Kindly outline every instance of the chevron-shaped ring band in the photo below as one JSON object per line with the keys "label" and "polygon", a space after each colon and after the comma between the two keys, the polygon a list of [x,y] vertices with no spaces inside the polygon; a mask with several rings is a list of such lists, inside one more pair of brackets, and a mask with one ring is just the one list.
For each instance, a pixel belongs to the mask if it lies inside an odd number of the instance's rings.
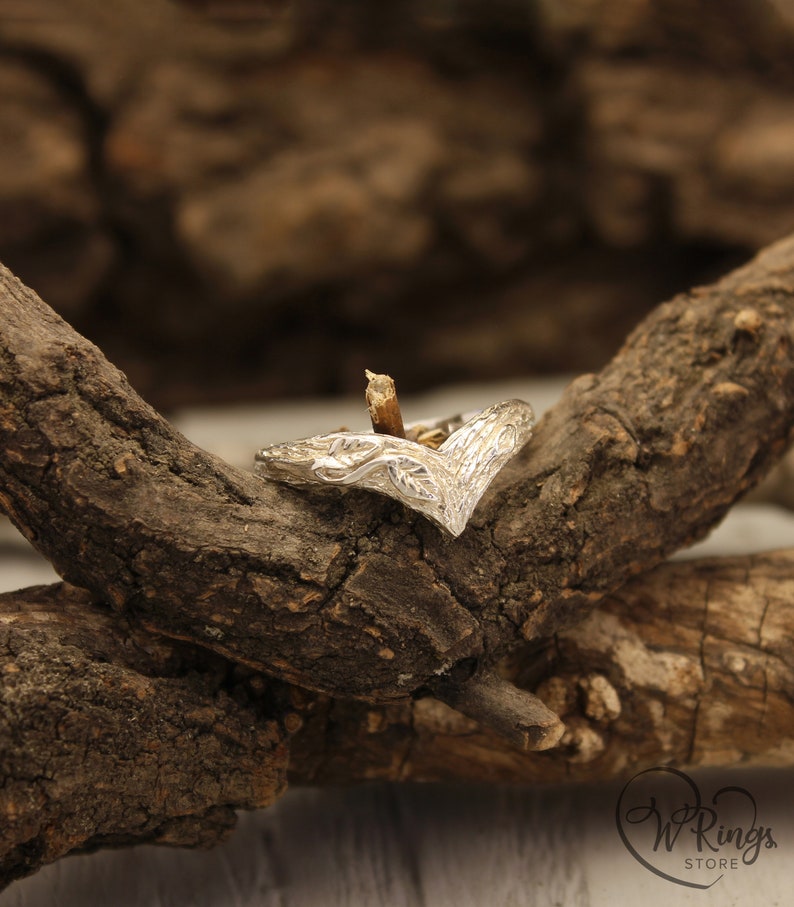
{"label": "chevron-shaped ring band", "polygon": [[[368,432],[338,432],[266,447],[255,454],[254,471],[263,477],[296,485],[315,484],[360,487],[392,497],[431,520],[455,538],[462,533],[479,501],[500,470],[530,439],[535,419],[531,407],[521,400],[510,400],[493,405],[471,417],[449,435],[436,449],[416,441]],[[455,419],[434,422],[441,430],[455,424]],[[434,426],[425,422],[421,426],[426,433]]]}

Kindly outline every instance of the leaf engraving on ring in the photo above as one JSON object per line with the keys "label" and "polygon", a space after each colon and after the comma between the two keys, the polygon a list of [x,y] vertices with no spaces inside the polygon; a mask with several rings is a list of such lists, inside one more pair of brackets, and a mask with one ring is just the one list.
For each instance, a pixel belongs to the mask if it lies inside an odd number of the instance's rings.
{"label": "leaf engraving on ring", "polygon": [[296,485],[321,484],[359,487],[390,496],[430,519],[454,537],[462,533],[477,504],[497,474],[530,438],[534,419],[531,407],[521,400],[509,400],[492,406],[475,415],[454,432],[435,450],[410,440],[372,433],[339,432],[266,447],[256,453],[254,471],[263,477]]}

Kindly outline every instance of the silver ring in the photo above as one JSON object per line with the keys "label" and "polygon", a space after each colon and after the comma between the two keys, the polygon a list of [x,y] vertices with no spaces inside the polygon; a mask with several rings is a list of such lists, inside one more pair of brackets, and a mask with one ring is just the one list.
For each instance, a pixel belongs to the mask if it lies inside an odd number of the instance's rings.
{"label": "silver ring", "polygon": [[406,426],[407,439],[369,432],[338,432],[266,447],[255,453],[254,471],[265,478],[297,485],[315,484],[358,487],[377,492],[395,499],[429,519],[455,538],[462,533],[477,504],[500,470],[530,439],[535,416],[529,404],[519,400],[509,400],[492,406],[459,423],[459,417]]}

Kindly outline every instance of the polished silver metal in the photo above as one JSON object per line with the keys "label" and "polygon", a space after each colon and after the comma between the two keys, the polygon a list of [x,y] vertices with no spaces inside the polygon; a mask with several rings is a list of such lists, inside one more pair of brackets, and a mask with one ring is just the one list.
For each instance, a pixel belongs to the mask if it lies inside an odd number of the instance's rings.
{"label": "polished silver metal", "polygon": [[[254,471],[263,477],[296,485],[321,484],[363,488],[392,497],[431,520],[455,538],[461,534],[480,499],[497,474],[531,437],[534,417],[531,407],[521,400],[508,400],[494,405],[478,413],[453,431],[437,449],[410,440],[369,432],[340,432],[269,446],[255,453]],[[446,432],[456,424],[453,419],[420,424],[424,432],[436,428]]]}

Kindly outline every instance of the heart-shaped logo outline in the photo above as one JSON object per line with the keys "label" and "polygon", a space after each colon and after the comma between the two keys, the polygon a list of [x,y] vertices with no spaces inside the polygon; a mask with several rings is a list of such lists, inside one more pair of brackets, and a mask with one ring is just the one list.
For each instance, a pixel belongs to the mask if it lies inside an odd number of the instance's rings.
{"label": "heart-shaped logo outline", "polygon": [[386,495],[397,500],[426,517],[455,538],[462,533],[481,498],[500,470],[530,439],[535,420],[530,405],[520,400],[508,400],[489,407],[468,420],[436,449],[409,440],[373,433],[338,432],[262,448],[255,456],[254,472],[267,478],[296,485],[317,484],[358,487]]}
{"label": "heart-shaped logo outline", "polygon": [[[630,854],[638,863],[658,877],[684,887],[706,890],[712,887],[723,878],[726,870],[734,870],[755,863],[763,849],[778,848],[771,827],[758,823],[758,807],[752,794],[744,786],[724,785],[711,796],[710,805],[704,802],[697,783],[682,771],[671,766],[657,766],[640,771],[625,784],[618,798],[615,809],[616,827],[622,842]],[[680,856],[683,869],[700,871],[700,867],[720,874],[708,882],[682,878],[662,868],[663,861],[653,862],[652,854],[672,855],[673,851],[690,853],[689,857]],[[628,826],[644,826],[651,836],[644,841],[645,856],[638,847],[642,839],[633,840],[627,830]],[[673,807],[661,805],[664,783],[682,785],[673,794]],[[738,805],[751,822],[731,823]]]}

